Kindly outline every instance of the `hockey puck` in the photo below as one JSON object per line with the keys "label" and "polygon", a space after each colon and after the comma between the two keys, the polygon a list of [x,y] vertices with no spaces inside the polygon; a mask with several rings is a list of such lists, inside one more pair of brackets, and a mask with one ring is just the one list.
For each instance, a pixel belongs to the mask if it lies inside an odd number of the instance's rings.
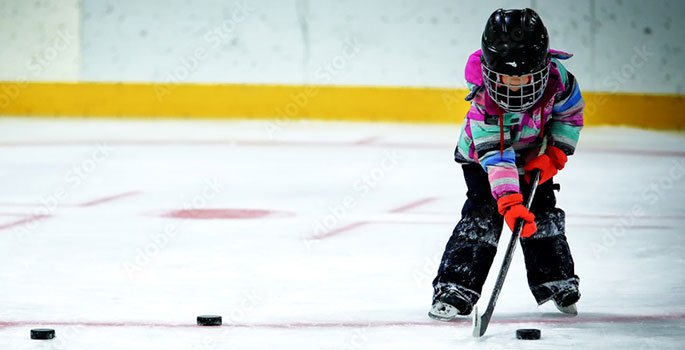
{"label": "hockey puck", "polygon": [[541,331],[538,329],[519,329],[516,331],[516,335],[517,339],[528,340],[539,340],[541,337]]}
{"label": "hockey puck", "polygon": [[30,332],[31,339],[38,339],[43,340],[52,339],[55,337],[55,333],[54,329],[44,329],[40,328],[42,329],[32,329]]}
{"label": "hockey puck", "polygon": [[222,325],[222,317],[218,315],[202,315],[197,317],[197,324],[203,326],[218,326]]}

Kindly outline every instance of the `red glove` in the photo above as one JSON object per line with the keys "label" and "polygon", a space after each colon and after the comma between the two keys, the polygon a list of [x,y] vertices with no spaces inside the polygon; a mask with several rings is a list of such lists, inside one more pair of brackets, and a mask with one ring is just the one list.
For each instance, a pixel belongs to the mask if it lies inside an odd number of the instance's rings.
{"label": "red glove", "polygon": [[567,160],[566,154],[560,149],[554,146],[547,146],[545,152],[528,163],[524,166],[525,174],[524,178],[526,182],[530,183],[531,179],[531,172],[535,169],[540,170],[540,178],[539,183],[541,184],[547,181],[557,174],[559,170],[563,169]]}
{"label": "red glove", "polygon": [[518,218],[524,220],[524,224],[521,233],[521,237],[526,238],[531,237],[537,230],[534,214],[529,211],[523,204],[523,198],[521,194],[511,194],[500,198],[497,202],[498,204],[498,210],[500,214],[504,216],[506,223],[513,232],[515,228],[515,224]]}

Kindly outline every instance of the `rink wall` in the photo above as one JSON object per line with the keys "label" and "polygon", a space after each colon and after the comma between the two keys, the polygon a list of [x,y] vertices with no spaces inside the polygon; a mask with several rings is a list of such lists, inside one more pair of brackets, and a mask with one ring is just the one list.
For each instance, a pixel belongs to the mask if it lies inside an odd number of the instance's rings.
{"label": "rink wall", "polygon": [[6,0],[0,6],[0,115],[64,115],[129,117],[300,118],[437,122],[460,122],[466,109],[463,65],[469,53],[478,47],[482,25],[494,7],[535,7],[550,30],[552,46],[577,54],[565,64],[578,78],[587,100],[587,124],[616,124],[669,129],[684,129],[682,118],[685,71],[680,67],[685,60],[685,23],[675,15],[685,12],[685,2],[676,0],[568,1],[523,0],[464,2],[440,0],[377,1],[289,0],[207,0],[188,6],[185,0],[169,0],[164,2],[124,0],[109,2],[93,0],[58,0],[33,2]]}
{"label": "rink wall", "polygon": [[[0,107],[4,114],[34,116],[77,116],[135,118],[163,117],[192,118],[265,118],[276,119],[285,123],[304,118],[324,120],[377,121],[460,123],[469,106],[463,99],[466,93],[464,89],[427,88],[312,86],[176,84],[172,85],[137,83],[31,83],[27,84],[0,84],[0,90],[13,96],[12,100],[0,97]],[[685,122],[682,116],[685,109],[685,98],[681,96],[630,94],[588,93],[583,94],[586,101],[585,125],[623,125],[661,129],[685,130]]]}

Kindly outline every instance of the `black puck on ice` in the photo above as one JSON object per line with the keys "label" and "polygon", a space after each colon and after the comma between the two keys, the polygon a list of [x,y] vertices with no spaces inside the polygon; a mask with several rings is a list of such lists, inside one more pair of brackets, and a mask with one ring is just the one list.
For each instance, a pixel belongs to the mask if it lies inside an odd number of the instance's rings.
{"label": "black puck on ice", "polygon": [[218,326],[222,325],[222,317],[218,315],[202,315],[197,317],[197,324],[203,326]]}
{"label": "black puck on ice", "polygon": [[541,337],[541,331],[538,329],[519,329],[516,331],[516,335],[517,339],[528,340],[539,340]]}
{"label": "black puck on ice", "polygon": [[41,340],[52,339],[55,337],[55,333],[54,329],[44,329],[40,328],[42,329],[32,329],[30,332],[31,339],[39,339]]}

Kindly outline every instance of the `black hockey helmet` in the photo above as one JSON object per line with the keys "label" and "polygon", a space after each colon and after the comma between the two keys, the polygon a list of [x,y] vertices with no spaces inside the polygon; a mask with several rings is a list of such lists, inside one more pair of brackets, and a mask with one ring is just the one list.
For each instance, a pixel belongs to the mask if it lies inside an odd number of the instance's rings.
{"label": "black hockey helmet", "polygon": [[[484,82],[489,95],[499,106],[508,111],[518,112],[526,110],[535,104],[542,96],[547,83],[549,72],[549,39],[547,31],[542,21],[537,13],[530,8],[509,10],[499,9],[493,12],[487,21],[482,38],[482,53],[481,60]],[[503,76],[515,76],[515,84],[510,84],[508,78]]]}

